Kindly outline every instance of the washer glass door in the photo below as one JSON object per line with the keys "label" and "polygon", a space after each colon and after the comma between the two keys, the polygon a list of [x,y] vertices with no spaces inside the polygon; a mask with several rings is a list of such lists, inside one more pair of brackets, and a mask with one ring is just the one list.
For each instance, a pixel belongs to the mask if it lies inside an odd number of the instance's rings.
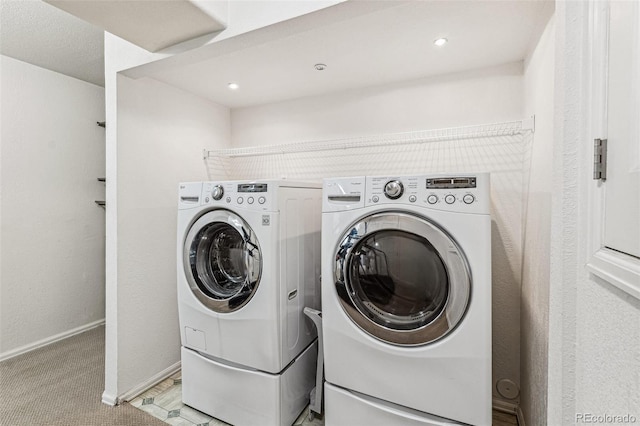
{"label": "washer glass door", "polygon": [[458,325],[465,313],[470,296],[471,280],[467,261],[463,253],[452,238],[439,227],[425,218],[403,212],[382,212],[365,217],[353,225],[340,241],[335,258],[335,283],[340,302],[346,314],[363,330],[374,337],[389,343],[412,346],[426,344],[442,338]]}
{"label": "washer glass door", "polygon": [[260,247],[254,232],[242,218],[231,211],[221,209],[211,211],[198,218],[191,227],[184,242],[183,261],[186,277],[193,294],[206,306],[215,311],[223,313],[235,311],[248,303],[257,290],[261,274],[262,260]]}

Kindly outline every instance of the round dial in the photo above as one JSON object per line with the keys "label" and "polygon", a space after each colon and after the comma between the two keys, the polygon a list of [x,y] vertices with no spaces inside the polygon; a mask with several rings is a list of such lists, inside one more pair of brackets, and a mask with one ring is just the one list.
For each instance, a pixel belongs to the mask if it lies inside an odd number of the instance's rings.
{"label": "round dial", "polygon": [[400,181],[396,180],[391,181],[387,182],[384,188],[384,192],[387,197],[391,199],[397,199],[401,197],[404,191],[403,185]]}
{"label": "round dial", "polygon": [[212,197],[214,200],[218,200],[222,199],[224,192],[224,190],[222,186],[221,185],[217,185],[213,188],[212,193]]}

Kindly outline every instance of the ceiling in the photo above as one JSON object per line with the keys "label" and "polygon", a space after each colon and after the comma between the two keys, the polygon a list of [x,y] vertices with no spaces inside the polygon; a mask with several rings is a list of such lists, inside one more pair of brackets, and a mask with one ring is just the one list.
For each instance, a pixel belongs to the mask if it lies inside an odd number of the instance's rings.
{"label": "ceiling", "polygon": [[39,0],[0,0],[0,53],[4,55],[98,85],[104,86],[104,37],[101,29]]}
{"label": "ceiling", "polygon": [[[309,20],[304,26],[267,42],[259,36],[259,29],[252,36],[252,40],[225,48],[225,43],[233,43],[232,39],[221,41],[205,48],[208,56],[187,54],[182,62],[179,56],[140,67],[131,75],[151,77],[233,108],[270,103],[301,97],[311,96],[481,68],[523,60],[539,37],[553,11],[553,1],[429,1],[389,2],[383,7],[366,9],[365,2],[345,2],[330,8],[335,16],[316,26],[312,17],[296,18]],[[448,43],[442,47],[435,46],[432,41],[441,37],[448,38]],[[349,19],[342,19],[341,8],[351,11]],[[229,82],[240,84],[238,90],[228,90]],[[314,64],[326,64],[326,70],[316,71]],[[353,14],[353,8],[362,7],[363,13]]]}
{"label": "ceiling", "polygon": [[151,52],[155,52],[162,49],[197,37],[221,31],[226,27],[227,10],[228,6],[227,1],[218,0],[205,2],[189,0],[138,0],[134,1],[110,0],[89,1],[85,0],[43,0],[51,4],[126,40]]}
{"label": "ceiling", "polygon": [[[426,77],[523,60],[553,11],[553,0],[524,0],[504,1],[462,0],[458,1],[405,1],[383,2],[349,1],[296,20],[304,22],[275,37],[277,30],[270,28],[254,31],[242,42],[242,35],[205,46],[201,55],[180,55],[188,59],[183,60],[178,56],[154,63],[147,73],[143,67],[134,74],[154,78],[230,107],[236,108]],[[0,53],[39,66],[99,85],[104,86],[103,30],[39,0],[0,0]],[[450,41],[440,48],[433,45],[433,39],[445,37]],[[233,92],[226,85],[236,81],[241,87]],[[318,71],[313,66],[318,63],[326,64],[326,70]]]}

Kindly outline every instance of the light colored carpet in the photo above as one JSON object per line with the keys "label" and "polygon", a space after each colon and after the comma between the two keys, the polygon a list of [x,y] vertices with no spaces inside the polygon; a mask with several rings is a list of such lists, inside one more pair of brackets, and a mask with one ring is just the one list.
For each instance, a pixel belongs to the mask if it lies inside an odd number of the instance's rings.
{"label": "light colored carpet", "polygon": [[125,426],[167,426],[164,422],[126,403],[115,407],[107,406],[101,402],[101,396],[104,389],[104,327],[102,326],[25,354],[0,362],[0,424],[16,426],[24,425],[53,426],[104,426],[108,425]]}

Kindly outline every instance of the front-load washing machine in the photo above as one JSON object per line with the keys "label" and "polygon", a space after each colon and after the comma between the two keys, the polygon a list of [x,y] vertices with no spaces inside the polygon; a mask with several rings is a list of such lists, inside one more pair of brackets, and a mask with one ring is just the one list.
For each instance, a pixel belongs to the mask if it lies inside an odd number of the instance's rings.
{"label": "front-load washing machine", "polygon": [[491,228],[488,173],[423,176],[350,177],[324,180],[323,189],[322,238],[322,297],[325,376],[325,418],[327,426],[353,424],[384,425],[428,425],[459,424],[490,425],[492,404],[491,371]]}
{"label": "front-load washing machine", "polygon": [[177,286],[180,332],[181,336],[182,386],[184,403],[234,425],[290,425],[305,407],[314,384],[317,349],[317,335],[313,323],[302,313],[305,307],[320,308],[320,257],[321,185],[281,180],[180,183],[178,206]]}

